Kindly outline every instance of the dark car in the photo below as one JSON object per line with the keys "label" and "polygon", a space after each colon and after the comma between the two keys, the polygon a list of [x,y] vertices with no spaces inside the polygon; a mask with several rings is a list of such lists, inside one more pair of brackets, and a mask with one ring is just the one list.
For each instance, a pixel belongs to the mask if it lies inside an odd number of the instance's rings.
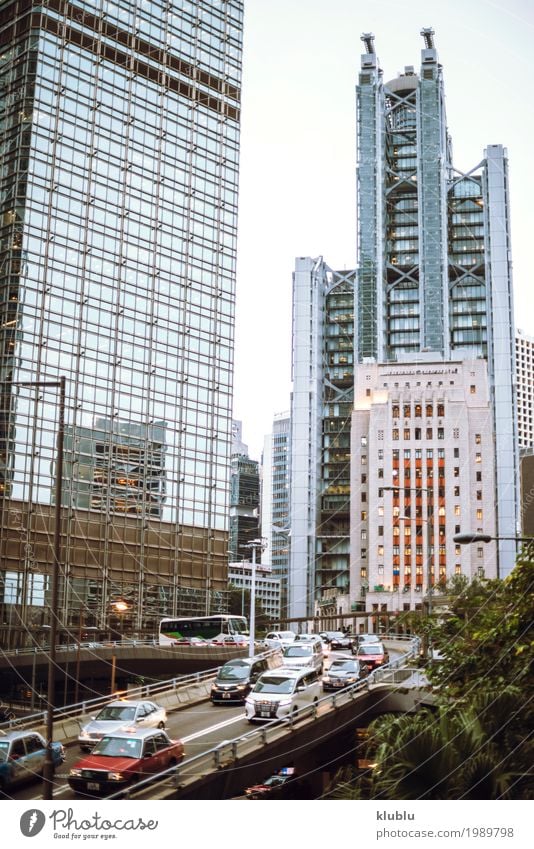
{"label": "dark car", "polygon": [[160,773],[177,765],[184,758],[184,747],[181,741],[171,740],[164,730],[156,729],[139,729],[131,732],[118,732],[103,737],[90,754],[77,761],[70,771],[68,780],[71,787],[75,792],[88,796],[102,796],[114,794],[144,778]]}
{"label": "dark car", "polygon": [[382,644],[378,642],[371,643],[363,643],[358,647],[356,659],[367,665],[370,670],[372,670],[389,662],[389,654]]}
{"label": "dark car", "polygon": [[348,658],[344,659],[341,658],[333,661],[323,678],[323,691],[338,690],[356,683],[367,676],[369,674],[369,670],[366,664],[361,662],[357,659]]}
{"label": "dark car", "polygon": [[[25,731],[13,731],[0,735],[0,791],[5,791],[17,784],[42,777],[46,754],[46,741],[39,732],[27,730]],[[54,770],[65,760],[65,753],[63,745],[59,742],[52,742],[52,758]]]}
{"label": "dark car", "polygon": [[351,636],[342,632],[334,632],[330,634],[329,640],[330,648],[333,650],[346,649],[350,649],[352,646],[354,638]]}
{"label": "dark car", "polygon": [[279,652],[268,657],[260,656],[249,658],[239,658],[229,661],[220,668],[211,689],[210,698],[213,704],[227,704],[244,703],[246,697],[262,673],[281,665],[282,661]]}

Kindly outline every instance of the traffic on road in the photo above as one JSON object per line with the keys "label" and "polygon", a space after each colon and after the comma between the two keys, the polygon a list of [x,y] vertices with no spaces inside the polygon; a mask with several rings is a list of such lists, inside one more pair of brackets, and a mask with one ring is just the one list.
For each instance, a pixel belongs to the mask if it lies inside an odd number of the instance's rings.
{"label": "traffic on road", "polygon": [[[251,723],[282,719],[313,710],[327,691],[350,686],[366,677],[371,669],[385,662],[388,655],[380,642],[372,644],[372,654],[359,651],[370,643],[362,643],[355,658],[349,645],[342,650],[332,650],[328,635],[312,635],[312,639],[290,640],[288,632],[280,632],[280,642],[308,649],[304,655],[310,661],[302,666],[300,653],[284,657],[287,651],[230,661],[220,668],[212,687],[210,699],[185,709],[168,712],[154,701],[114,699],[95,716],[88,718],[77,740],[66,744],[54,743],[55,772],[53,796],[64,801],[78,797],[107,796],[146,778],[172,768],[183,760],[211,749],[222,742],[248,733]],[[42,764],[45,741],[36,731],[0,733],[0,789],[6,797],[26,800],[42,798]],[[21,753],[12,757],[11,746],[16,739]],[[276,638],[268,634],[268,646]]]}

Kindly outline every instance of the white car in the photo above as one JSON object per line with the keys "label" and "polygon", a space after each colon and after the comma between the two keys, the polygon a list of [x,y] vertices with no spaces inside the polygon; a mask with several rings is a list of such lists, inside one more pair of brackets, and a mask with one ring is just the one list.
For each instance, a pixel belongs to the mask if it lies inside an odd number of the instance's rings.
{"label": "white car", "polygon": [[271,649],[282,649],[289,645],[294,641],[296,636],[293,631],[281,631],[279,632],[269,632],[264,639],[263,643],[266,648]]}
{"label": "white car", "polygon": [[283,719],[290,716],[297,718],[298,712],[305,708],[314,708],[321,696],[321,691],[316,669],[307,667],[303,669],[287,669],[282,667],[262,674],[245,700],[246,718],[251,723],[258,721],[269,721],[275,719]]}
{"label": "white car", "polygon": [[136,727],[145,728],[157,728],[164,729],[167,717],[165,709],[150,701],[140,701],[118,700],[108,704],[86,725],[82,729],[79,735],[78,740],[81,749],[85,751],[91,751],[95,744],[101,740],[104,736],[112,732],[128,730]]}

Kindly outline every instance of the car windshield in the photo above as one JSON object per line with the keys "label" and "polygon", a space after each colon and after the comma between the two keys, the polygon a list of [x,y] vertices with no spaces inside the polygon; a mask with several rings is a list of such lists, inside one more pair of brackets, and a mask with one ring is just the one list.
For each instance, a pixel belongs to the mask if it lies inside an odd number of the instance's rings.
{"label": "car windshield", "polygon": [[241,680],[248,677],[250,673],[250,665],[243,663],[236,662],[236,663],[229,665],[224,665],[220,670],[217,676],[219,680]]}
{"label": "car windshield", "polygon": [[128,738],[105,736],[92,751],[92,755],[99,755],[112,757],[141,758],[142,740],[134,738]]}
{"label": "car windshield", "polygon": [[282,776],[274,775],[265,780],[264,785],[270,787],[283,784],[287,780],[288,776]]}
{"label": "car windshield", "polygon": [[308,645],[299,645],[290,646],[284,650],[284,657],[304,657],[312,655],[312,647]]}
{"label": "car windshield", "polygon": [[0,741],[0,762],[5,762],[7,759],[9,744],[7,741]]}
{"label": "car windshield", "polygon": [[361,645],[358,651],[359,654],[371,655],[378,654],[382,654],[383,650],[382,646],[378,643],[374,643],[372,644],[365,644]]}
{"label": "car windshield", "polygon": [[135,707],[127,706],[108,706],[101,710],[99,714],[95,717],[97,721],[129,721],[135,719]]}
{"label": "car windshield", "polygon": [[330,672],[337,672],[341,671],[354,672],[358,671],[359,667],[355,661],[349,660],[343,661],[339,660],[333,662],[330,667]]}
{"label": "car windshield", "polygon": [[254,693],[273,693],[288,694],[293,692],[295,681],[295,679],[291,678],[275,676],[263,677],[259,680],[254,688]]}

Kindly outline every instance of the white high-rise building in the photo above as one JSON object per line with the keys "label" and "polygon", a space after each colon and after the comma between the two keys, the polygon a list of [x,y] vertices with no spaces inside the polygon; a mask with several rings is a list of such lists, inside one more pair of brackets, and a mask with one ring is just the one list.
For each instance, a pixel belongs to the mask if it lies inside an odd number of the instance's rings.
{"label": "white high-rise building", "polygon": [[453,535],[468,531],[496,534],[493,419],[486,365],[484,359],[437,361],[429,355],[415,363],[362,364],[356,367],[354,412],[352,417],[351,514],[351,562],[350,601],[354,604],[365,598],[367,610],[410,610],[421,602],[429,584],[435,588],[454,575],[495,577],[497,573],[496,543],[462,546],[454,543]]}
{"label": "white high-rise building", "polygon": [[532,450],[534,446],[534,343],[534,337],[527,335],[522,330],[517,329],[515,342],[516,348],[517,405],[518,411],[518,446],[520,450]]}

